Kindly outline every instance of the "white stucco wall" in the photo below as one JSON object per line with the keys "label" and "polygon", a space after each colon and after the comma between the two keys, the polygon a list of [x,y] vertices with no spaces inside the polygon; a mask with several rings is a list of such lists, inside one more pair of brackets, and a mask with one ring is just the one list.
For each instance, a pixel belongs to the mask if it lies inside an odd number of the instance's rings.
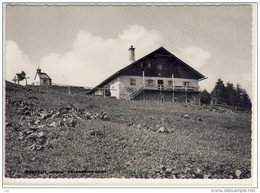
{"label": "white stucco wall", "polygon": [[118,79],[116,81],[112,82],[111,86],[110,84],[110,88],[111,96],[117,97],[115,98],[119,99],[119,87],[120,83]]}
{"label": "white stucco wall", "polygon": [[34,82],[35,85],[40,85],[40,78],[38,74],[37,74],[35,79]]}
{"label": "white stucco wall", "polygon": [[[143,77],[139,76],[120,76],[119,78],[121,84],[125,87],[135,88],[137,89],[143,86]],[[175,86],[183,86],[183,82],[189,82],[189,86],[199,87],[198,86],[198,80],[194,79],[190,79],[174,78]],[[157,80],[163,80],[165,88],[166,87],[171,87],[173,86],[168,86],[168,81],[171,81],[172,79],[173,78],[157,77],[145,77],[145,81],[148,80],[154,80],[154,87],[156,87],[158,86],[157,82],[158,84]],[[136,85],[130,85],[130,79],[133,78],[136,80]]]}
{"label": "white stucco wall", "polygon": [[[142,87],[143,85],[143,77],[141,76],[120,76],[110,82],[106,85],[103,87],[107,87],[110,88],[111,96],[113,96],[117,98],[118,100],[120,97],[120,87],[125,89],[136,90]],[[145,77],[145,84],[146,84],[146,80],[154,80],[154,86],[152,86],[153,89],[157,89],[158,87],[158,80],[163,80],[165,89],[170,88],[171,90],[172,86],[173,85],[168,85],[168,81],[172,81],[172,78],[160,77]],[[186,79],[178,78],[174,78],[175,86],[183,86],[184,84],[184,82],[189,82],[189,86],[194,87],[198,87],[198,80],[192,79]],[[97,90],[95,93],[95,95],[103,95],[103,94],[102,90]],[[130,79],[135,79],[135,85],[130,85]],[[150,87],[146,85],[147,88],[149,88]],[[129,92],[133,92],[131,91],[126,91]]]}
{"label": "white stucco wall", "polygon": [[189,79],[175,78],[175,86],[183,86],[183,82],[185,81],[190,82],[190,86],[198,87],[198,80],[194,79]]}

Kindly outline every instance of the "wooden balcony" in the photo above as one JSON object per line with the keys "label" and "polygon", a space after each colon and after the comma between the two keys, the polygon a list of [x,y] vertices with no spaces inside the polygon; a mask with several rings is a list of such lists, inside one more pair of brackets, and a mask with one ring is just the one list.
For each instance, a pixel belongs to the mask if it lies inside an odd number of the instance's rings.
{"label": "wooden balcony", "polygon": [[173,90],[175,91],[186,92],[184,91],[191,92],[197,92],[199,91],[199,87],[191,86],[186,86],[188,87],[182,86],[174,86],[174,89],[173,86],[163,85],[156,85],[158,86],[152,85],[146,85],[144,89],[147,90],[158,90],[173,91]]}

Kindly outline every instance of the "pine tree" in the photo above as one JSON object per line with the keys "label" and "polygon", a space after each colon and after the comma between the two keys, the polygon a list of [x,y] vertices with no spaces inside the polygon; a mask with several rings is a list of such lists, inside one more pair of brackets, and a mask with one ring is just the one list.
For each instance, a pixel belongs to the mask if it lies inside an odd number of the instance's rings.
{"label": "pine tree", "polygon": [[225,102],[228,104],[226,105],[235,106],[236,95],[236,91],[233,84],[228,82],[226,85],[225,90]]}
{"label": "pine tree", "polygon": [[249,108],[249,110],[252,106],[251,100],[250,99],[246,91],[244,89],[243,90],[239,84],[236,85],[236,89],[233,84],[233,83],[228,82],[226,85],[226,87],[221,79],[218,79],[214,88],[212,92],[211,93],[211,100],[215,100],[214,99],[217,101],[214,103],[213,101],[213,104],[220,104],[222,103],[232,106],[240,107],[245,108]]}
{"label": "pine tree", "polygon": [[212,92],[211,93],[211,98],[215,98],[216,99],[216,103],[225,103],[225,86],[222,80],[221,79],[217,79],[219,80],[217,81],[215,86]]}

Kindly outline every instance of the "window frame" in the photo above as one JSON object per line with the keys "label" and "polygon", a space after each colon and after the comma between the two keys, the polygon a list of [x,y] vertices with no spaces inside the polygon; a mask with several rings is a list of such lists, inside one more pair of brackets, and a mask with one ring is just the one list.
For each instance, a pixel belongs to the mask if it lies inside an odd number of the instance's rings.
{"label": "window frame", "polygon": [[163,68],[162,64],[158,64],[157,66],[157,70],[161,71]]}
{"label": "window frame", "polygon": [[189,87],[191,82],[189,81],[183,81],[183,86],[185,87]]}
{"label": "window frame", "polygon": [[136,86],[136,79],[134,78],[130,78],[130,86]]}
{"label": "window frame", "polygon": [[147,79],[146,82],[146,86],[155,86],[155,80],[151,79]]}

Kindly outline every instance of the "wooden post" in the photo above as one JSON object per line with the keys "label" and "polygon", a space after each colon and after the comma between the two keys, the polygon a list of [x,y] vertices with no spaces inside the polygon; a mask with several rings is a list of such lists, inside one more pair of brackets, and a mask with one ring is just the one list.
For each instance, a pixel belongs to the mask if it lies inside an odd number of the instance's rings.
{"label": "wooden post", "polygon": [[68,86],[68,95],[72,94],[71,93],[70,86]]}
{"label": "wooden post", "polygon": [[187,102],[187,85],[185,85],[185,94],[186,104]]}
{"label": "wooden post", "polygon": [[174,103],[174,96],[175,98],[174,93],[175,86],[174,79],[174,74],[172,74],[172,84],[173,88],[171,89],[173,89],[172,94],[172,100]]}
{"label": "wooden post", "polygon": [[143,100],[145,100],[145,74],[143,70]]}
{"label": "wooden post", "polygon": [[15,85],[18,80],[16,76],[14,76],[13,81],[15,83]]}
{"label": "wooden post", "polygon": [[198,96],[199,103],[199,107],[201,105],[200,96],[200,91],[199,93],[199,98]]}

